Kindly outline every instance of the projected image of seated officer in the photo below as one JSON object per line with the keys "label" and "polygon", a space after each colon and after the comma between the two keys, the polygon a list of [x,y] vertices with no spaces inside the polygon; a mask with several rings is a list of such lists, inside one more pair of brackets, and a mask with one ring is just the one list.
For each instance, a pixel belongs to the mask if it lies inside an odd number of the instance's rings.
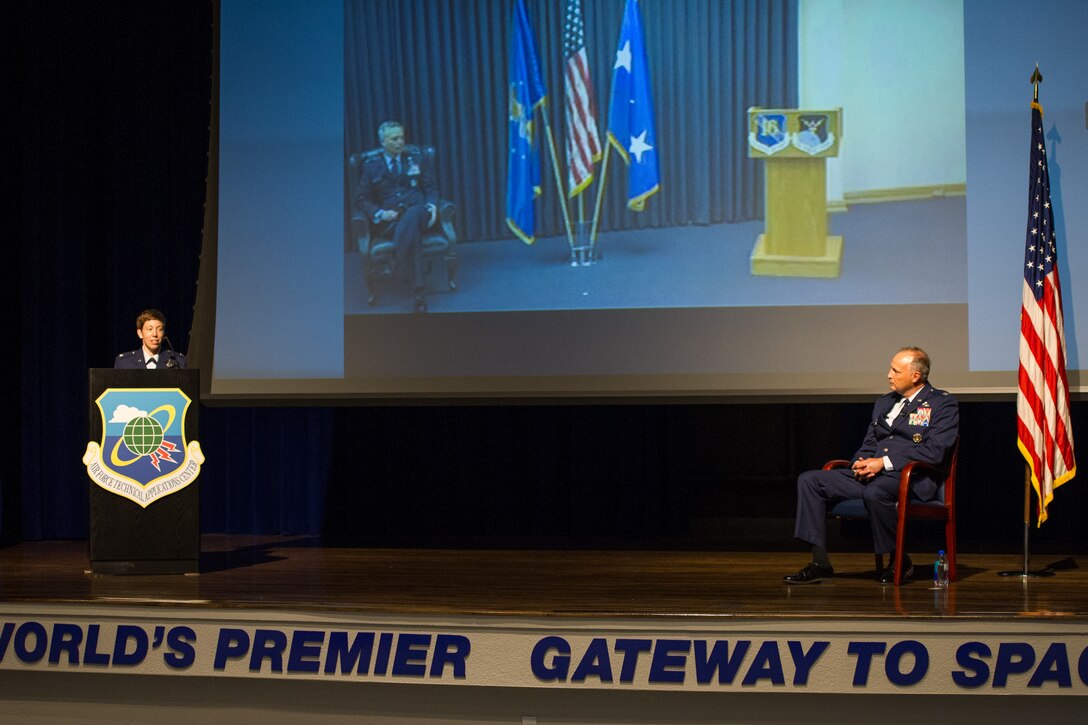
{"label": "projected image of seated officer", "polygon": [[[892,553],[891,562],[878,578],[881,584],[894,584],[897,553],[902,556],[903,580],[908,581],[913,572],[912,562],[905,552],[895,552],[900,471],[911,461],[941,464],[958,437],[959,412],[957,399],[948,392],[934,388],[929,382],[930,358],[918,347],[905,347],[894,353],[887,376],[890,391],[877,399],[866,434],[849,467],[829,470],[814,470],[801,473],[797,483],[798,496],[794,537],[811,545],[812,561],[798,572],[784,577],[786,584],[811,584],[834,575],[826,546],[826,519],[828,507],[847,499],[862,499],[869,515],[875,554]],[[941,482],[924,475],[912,477],[912,494],[927,502],[936,497]]]}
{"label": "projected image of seated officer", "polygon": [[380,236],[392,238],[395,248],[396,267],[407,272],[410,276],[416,311],[423,312],[427,309],[423,292],[424,278],[424,261],[422,255],[421,242],[424,231],[436,223],[439,197],[434,181],[413,148],[406,149],[404,124],[394,121],[386,121],[379,126],[378,135],[383,152],[366,160],[361,171],[359,196],[364,212],[376,226],[376,233]]}
{"label": "projected image of seated officer", "polygon": [[185,368],[187,363],[184,355],[172,349],[165,332],[165,317],[158,309],[147,309],[140,313],[136,322],[137,335],[142,342],[141,348],[119,354],[115,360],[114,367],[124,369],[152,369]]}

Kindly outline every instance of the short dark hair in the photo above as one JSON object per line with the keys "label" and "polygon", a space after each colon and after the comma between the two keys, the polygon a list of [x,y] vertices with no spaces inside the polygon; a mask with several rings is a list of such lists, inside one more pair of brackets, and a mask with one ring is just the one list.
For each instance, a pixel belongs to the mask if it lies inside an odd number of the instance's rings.
{"label": "short dark hair", "polygon": [[404,129],[402,122],[390,120],[382,123],[378,129],[378,134],[379,142],[383,144],[386,135],[394,129]]}
{"label": "short dark hair", "polygon": [[166,322],[165,317],[161,311],[153,308],[149,308],[141,312],[138,316],[136,322],[136,326],[137,330],[141,330],[144,324],[150,320],[158,320],[165,328]]}
{"label": "short dark hair", "polygon": [[916,346],[905,346],[899,351],[910,353],[912,357],[911,368],[920,374],[922,382],[928,382],[928,377],[930,370],[930,359],[927,353],[922,349]]}

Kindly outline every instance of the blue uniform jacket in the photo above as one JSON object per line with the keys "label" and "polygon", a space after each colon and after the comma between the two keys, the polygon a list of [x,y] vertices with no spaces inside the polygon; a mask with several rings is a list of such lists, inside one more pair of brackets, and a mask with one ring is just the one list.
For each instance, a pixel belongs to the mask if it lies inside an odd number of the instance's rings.
{"label": "blue uniform jacket", "polygon": [[[146,362],[142,345],[139,349],[119,354],[115,359],[114,368],[127,369],[146,369]],[[184,354],[171,350],[160,350],[157,361],[157,369],[180,368],[187,368],[187,362]]]}
{"label": "blue uniform jacket", "polygon": [[387,168],[384,154],[379,151],[369,153],[364,159],[360,173],[360,200],[369,220],[374,221],[375,214],[382,209],[395,210],[402,213],[411,206],[430,203],[438,206],[439,196],[435,184],[418,148],[414,146],[406,146],[400,157],[402,168],[401,174],[394,174]]}
{"label": "blue uniform jacket", "polygon": [[[937,464],[942,462],[958,436],[959,411],[957,399],[949,393],[935,388],[927,383],[889,427],[884,419],[900,397],[892,391],[880,397],[874,405],[872,420],[859,450],[855,453],[854,460],[887,456],[896,472],[914,460]],[[921,476],[914,476],[912,489],[923,501],[935,497],[940,482]]]}

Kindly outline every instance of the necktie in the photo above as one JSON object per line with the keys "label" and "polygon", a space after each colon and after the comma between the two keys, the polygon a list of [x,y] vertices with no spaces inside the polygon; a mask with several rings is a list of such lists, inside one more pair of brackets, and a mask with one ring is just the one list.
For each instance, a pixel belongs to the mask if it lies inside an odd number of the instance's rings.
{"label": "necktie", "polygon": [[156,358],[152,357],[147,360],[146,367],[150,369],[153,369],[157,367],[157,363]]}
{"label": "necktie", "polygon": [[391,159],[391,170],[394,175],[400,175],[400,165],[399,156]]}
{"label": "necktie", "polygon": [[897,402],[888,413],[886,420],[887,424],[890,425],[901,415],[907,404],[907,398],[901,396]]}

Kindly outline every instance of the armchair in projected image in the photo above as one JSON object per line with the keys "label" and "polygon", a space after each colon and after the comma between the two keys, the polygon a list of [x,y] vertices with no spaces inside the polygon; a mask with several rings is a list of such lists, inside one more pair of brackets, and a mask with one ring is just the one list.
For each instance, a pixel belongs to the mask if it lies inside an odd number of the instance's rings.
{"label": "armchair in projected image", "polygon": [[[949,581],[956,581],[955,487],[957,471],[959,440],[958,436],[943,463],[935,465],[919,461],[908,463],[900,472],[899,498],[897,506],[898,518],[896,538],[896,553],[904,553],[906,521],[910,519],[941,521],[945,522],[945,549],[949,565]],[[926,473],[935,480],[943,480],[934,499],[930,501],[921,501],[910,494],[911,476]],[[829,510],[828,516],[844,519],[868,519],[868,514],[862,498],[841,500]],[[852,462],[845,460],[831,460],[824,465],[824,470],[849,467]],[[876,571],[880,572],[883,568],[883,555],[875,554]],[[896,585],[901,584],[902,566],[895,566]]]}
{"label": "armchair in projected image", "polygon": [[[349,191],[352,200],[351,229],[351,240],[360,255],[362,268],[367,287],[367,303],[372,306],[377,302],[378,290],[383,288],[383,283],[393,277],[394,246],[391,236],[391,230],[381,233],[364,212],[360,200],[361,172],[366,161],[382,154],[381,148],[351,155],[348,159]],[[447,287],[451,290],[456,289],[457,255],[457,237],[454,225],[457,207],[450,201],[442,198],[438,204],[437,223],[424,233],[421,243],[421,251],[425,265],[425,274],[430,275],[434,260],[440,260],[445,266]],[[427,173],[433,174],[435,150],[432,146],[406,146],[405,151],[422,159]]]}

